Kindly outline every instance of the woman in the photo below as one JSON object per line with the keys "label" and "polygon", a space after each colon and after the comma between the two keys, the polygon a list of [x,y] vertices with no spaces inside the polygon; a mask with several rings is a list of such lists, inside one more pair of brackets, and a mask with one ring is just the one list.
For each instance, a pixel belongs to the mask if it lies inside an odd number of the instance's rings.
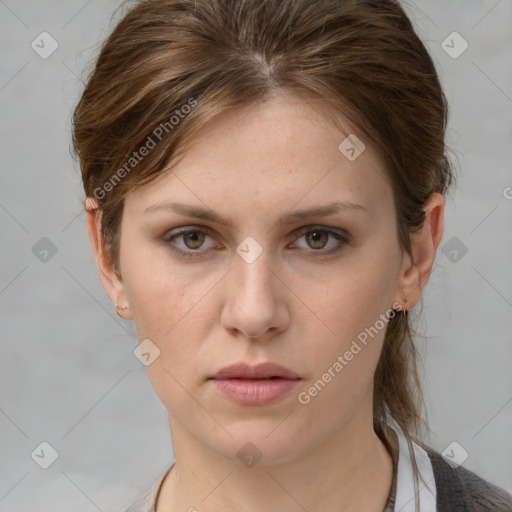
{"label": "woman", "polygon": [[417,304],[428,281],[443,232],[444,197],[453,179],[444,139],[448,108],[432,60],[399,4],[391,0],[150,0],[139,2],[125,14],[104,45],[74,114],[74,146],[81,163],[89,234],[103,284],[121,317],[136,323],[140,355],[157,395],[168,410],[175,463],[129,511],[271,511],[512,510],[512,498],[504,491],[446,460],[419,440],[422,404],[408,311]]}

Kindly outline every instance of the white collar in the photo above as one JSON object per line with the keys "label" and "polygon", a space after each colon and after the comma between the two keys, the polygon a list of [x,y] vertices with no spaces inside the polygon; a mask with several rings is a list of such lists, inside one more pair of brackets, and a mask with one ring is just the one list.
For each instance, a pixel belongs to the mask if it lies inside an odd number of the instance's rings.
{"label": "white collar", "polygon": [[[395,512],[416,512],[415,503],[415,496],[419,495],[419,512],[436,512],[436,487],[432,465],[429,457],[426,451],[412,440],[412,446],[420,475],[418,479],[418,484],[415,482],[411,457],[411,452],[405,436],[401,428],[393,419],[389,426],[395,431],[398,438],[399,446],[399,454],[397,474],[397,483],[395,507]],[[428,484],[427,488],[420,477]]]}

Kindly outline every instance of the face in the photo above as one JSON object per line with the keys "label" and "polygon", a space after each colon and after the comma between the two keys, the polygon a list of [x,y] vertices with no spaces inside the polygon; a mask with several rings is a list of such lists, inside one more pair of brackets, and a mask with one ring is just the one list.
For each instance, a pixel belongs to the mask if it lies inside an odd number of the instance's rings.
{"label": "face", "polygon": [[[381,157],[369,141],[359,134],[366,147],[360,155],[338,148],[349,134],[357,133],[341,116],[346,132],[337,131],[302,99],[282,94],[264,104],[243,107],[218,116],[177,165],[152,182],[132,192],[125,200],[120,245],[120,274],[117,301],[128,304],[140,341],[149,339],[152,357],[161,352],[147,368],[153,387],[167,409],[173,431],[184,432],[202,446],[235,460],[236,452],[250,440],[269,461],[286,461],[322,444],[327,438],[356,420],[371,422],[373,379],[391,310],[400,300],[405,270],[411,261],[399,248],[392,189]],[[287,369],[267,366],[251,374],[251,367],[271,361]],[[219,370],[241,362],[250,368],[240,368],[218,375]]]}

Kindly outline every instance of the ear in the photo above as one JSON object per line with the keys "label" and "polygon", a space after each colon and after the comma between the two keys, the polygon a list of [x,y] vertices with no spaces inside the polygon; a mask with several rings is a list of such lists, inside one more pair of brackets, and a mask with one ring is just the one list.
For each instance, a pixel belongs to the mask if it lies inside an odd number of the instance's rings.
{"label": "ear", "polygon": [[[113,303],[119,305],[117,312],[123,318],[130,321],[132,317],[127,300],[124,284],[121,278],[118,274],[105,249],[101,234],[101,221],[102,213],[98,206],[97,202],[94,198],[88,197],[85,201],[85,205],[88,232],[100,277],[105,290]],[[127,309],[121,309],[127,306]]]}
{"label": "ear", "polygon": [[444,225],[444,198],[440,193],[432,192],[424,205],[425,216],[423,224],[420,229],[411,234],[411,255],[405,254],[395,297],[395,304],[400,304],[402,310],[407,310],[412,308],[419,302],[424,288],[429,280],[438,247],[442,238]]}

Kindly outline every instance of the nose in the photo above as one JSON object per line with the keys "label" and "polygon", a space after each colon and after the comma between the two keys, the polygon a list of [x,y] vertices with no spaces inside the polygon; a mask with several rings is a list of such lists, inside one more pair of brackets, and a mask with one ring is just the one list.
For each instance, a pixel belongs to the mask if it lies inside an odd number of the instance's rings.
{"label": "nose", "polygon": [[250,335],[243,330],[244,329],[239,328],[240,331],[248,338],[257,338],[261,335],[258,334],[252,335]]}
{"label": "nose", "polygon": [[241,258],[235,262],[235,266],[229,276],[226,299],[221,316],[222,325],[233,335],[241,335],[252,340],[269,338],[285,330],[288,326],[290,317],[286,300],[286,287],[276,273],[270,266],[264,251],[255,261],[248,263]]}

